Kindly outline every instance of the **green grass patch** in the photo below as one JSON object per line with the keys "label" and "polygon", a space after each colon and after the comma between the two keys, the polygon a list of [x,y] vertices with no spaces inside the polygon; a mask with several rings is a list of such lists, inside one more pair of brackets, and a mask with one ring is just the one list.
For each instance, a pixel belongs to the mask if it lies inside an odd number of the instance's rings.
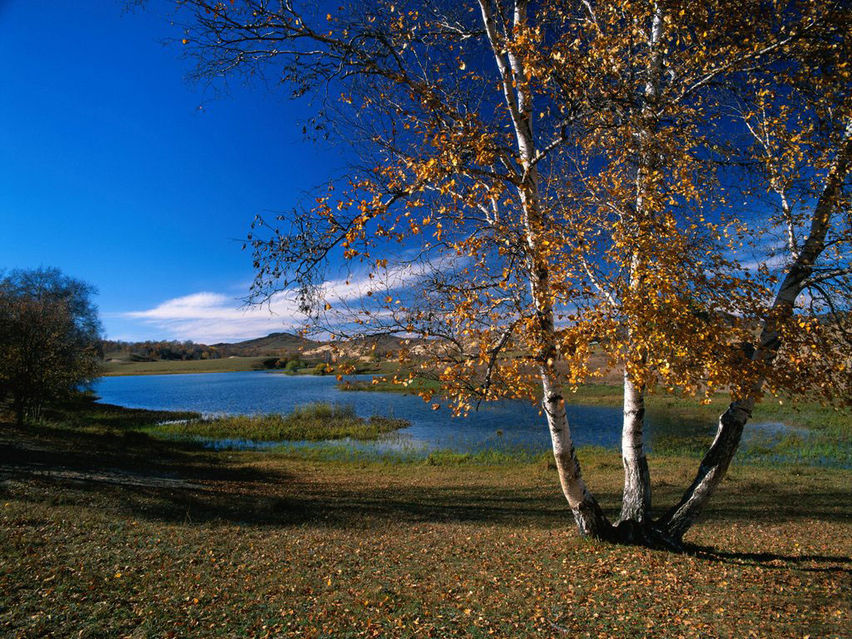
{"label": "green grass patch", "polygon": [[417,378],[407,385],[397,384],[378,378],[374,381],[376,382],[363,380],[349,380],[345,379],[338,384],[338,388],[343,391],[364,392],[393,392],[407,394],[412,394],[427,390],[436,392],[440,390],[441,384],[437,381]]}
{"label": "green grass patch", "polygon": [[200,419],[200,413],[189,411],[167,411],[127,408],[115,405],[98,403],[93,395],[83,394],[67,401],[49,406],[44,411],[44,424],[52,428],[72,430],[89,433],[117,433],[140,430],[167,421]]}
{"label": "green grass patch", "polygon": [[311,362],[302,367],[291,370],[283,369],[282,372],[300,375],[338,375],[342,370],[346,370],[345,375],[390,375],[399,372],[399,366],[394,362],[385,361],[353,362],[346,361],[328,364],[321,362]]}
{"label": "green grass patch", "polygon": [[166,360],[149,362],[143,361],[133,361],[105,362],[104,367],[104,376],[144,375],[181,374],[229,372],[264,370],[264,362],[270,357],[229,357],[227,358],[200,360]]}
{"label": "green grass patch", "polygon": [[[508,450],[486,449],[468,453],[446,449],[426,450],[420,448],[401,446],[397,448],[358,448],[343,444],[334,444],[314,446],[297,446],[285,443],[267,450],[269,454],[292,460],[301,460],[319,462],[333,462],[391,466],[405,465],[410,466],[499,466],[538,463],[545,465],[552,464],[552,452],[537,452],[520,448]],[[239,445],[233,448],[239,450]]]}
{"label": "green grass patch", "polygon": [[348,438],[358,440],[374,440],[385,434],[409,426],[406,420],[377,416],[366,419],[357,416],[351,406],[316,403],[299,408],[288,414],[248,415],[224,416],[206,419],[191,419],[184,421],[171,421],[146,427],[144,431],[151,436],[208,440],[229,439],[263,441],[318,441]]}

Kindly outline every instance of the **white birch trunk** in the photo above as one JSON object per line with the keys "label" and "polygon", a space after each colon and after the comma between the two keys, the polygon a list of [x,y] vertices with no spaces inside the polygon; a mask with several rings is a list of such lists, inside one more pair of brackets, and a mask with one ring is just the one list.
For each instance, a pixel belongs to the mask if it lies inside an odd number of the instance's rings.
{"label": "white birch trunk", "polygon": [[621,445],[624,474],[624,484],[620,522],[631,522],[642,527],[650,523],[651,513],[651,490],[649,469],[644,449],[643,434],[645,407],[644,389],[635,385],[631,379],[629,373],[624,371],[624,382],[623,423]]}
{"label": "white birch trunk", "polygon": [[[624,377],[622,444],[622,460],[624,471],[624,485],[620,522],[628,522],[641,528],[650,522],[651,498],[651,488],[649,471],[644,446],[643,432],[645,408],[644,389],[635,386],[625,368]],[[656,164],[653,149],[649,148],[649,138],[656,125],[653,121],[654,102],[659,94],[663,68],[663,57],[660,47],[664,25],[662,9],[655,3],[648,46],[651,53],[647,70],[647,78],[644,90],[642,112],[643,123],[638,132],[640,157],[636,180],[636,197],[634,214],[638,223],[647,213],[647,176]],[[634,294],[641,289],[642,265],[639,253],[633,252],[629,273],[629,290]],[[632,334],[629,330],[627,340],[633,340]]]}
{"label": "white birch trunk", "polygon": [[589,491],[582,477],[580,466],[576,454],[565,409],[565,404],[561,389],[551,373],[546,367],[542,367],[541,372],[542,385],[544,393],[543,404],[551,436],[553,454],[562,491],[571,509],[580,534],[591,537],[609,537],[611,530],[611,526],[604,516],[600,507]]}
{"label": "white birch trunk", "polygon": [[[756,381],[748,397],[732,402],[720,419],[714,441],[702,461],[695,479],[676,506],[657,522],[657,526],[672,539],[679,540],[697,519],[718,485],[724,477],[738,447],[744,427],[750,416],[764,382],[760,379]],[[795,302],[813,271],[814,265],[824,250],[826,236],[831,225],[831,219],[836,210],[843,185],[849,173],[852,156],[852,119],[847,126],[835,160],[826,178],[825,185],[813,211],[808,236],[782,282],[773,304],[774,318],[790,317],[793,313]],[[771,364],[781,346],[777,323],[779,319],[771,319],[764,325],[757,348],[752,356],[752,360]]]}
{"label": "white birch trunk", "polygon": [[[494,19],[493,0],[479,0],[483,22],[498,69],[504,98],[510,114],[518,147],[519,160],[523,171],[518,189],[527,247],[527,266],[531,293],[538,322],[539,342],[536,357],[539,362],[543,393],[543,405],[551,437],[553,451],[562,490],[571,508],[580,533],[585,536],[604,537],[611,531],[611,527],[583,481],[580,466],[576,456],[555,365],[558,354],[554,322],[551,278],[548,259],[540,241],[540,234],[545,222],[539,195],[539,176],[535,161],[536,148],[532,124],[532,96],[524,89],[525,75],[521,63],[504,45],[503,37]],[[516,28],[526,22],[526,0],[515,0],[513,17]]]}

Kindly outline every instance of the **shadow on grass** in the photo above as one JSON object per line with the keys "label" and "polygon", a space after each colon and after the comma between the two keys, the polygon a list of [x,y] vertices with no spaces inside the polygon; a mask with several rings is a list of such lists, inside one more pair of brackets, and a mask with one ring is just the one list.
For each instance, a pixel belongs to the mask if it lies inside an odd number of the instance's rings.
{"label": "shadow on grass", "polygon": [[[361,471],[354,465],[306,462],[290,465],[273,456],[246,456],[209,452],[192,443],[158,440],[133,431],[83,432],[67,428],[31,427],[23,429],[0,424],[0,479],[26,480],[33,487],[15,498],[53,503],[94,505],[105,511],[116,510],[131,517],[164,522],[202,524],[223,522],[274,527],[303,525],[374,530],[396,523],[473,522],[485,525],[512,525],[574,533],[570,511],[559,493],[556,480],[525,482],[478,481],[474,470],[461,472],[462,479],[435,477],[435,469],[429,469],[431,480],[419,486],[424,467],[414,464],[392,478],[385,477],[380,466]],[[814,490],[807,486],[807,499],[802,499],[802,487],[752,479],[723,484],[704,520],[723,522],[779,522],[799,520],[848,521],[851,492],[842,488]],[[759,564],[769,568],[795,565],[802,570],[844,570],[852,561],[849,557],[823,555],[799,556],[762,552],[746,553],[727,552],[693,545],[687,551],[710,561]],[[654,495],[660,509],[679,498],[681,488],[663,481]],[[597,492],[602,503],[614,505],[620,496],[617,488]],[[835,564],[828,568],[808,564]]]}
{"label": "shadow on grass", "polygon": [[122,482],[121,478],[181,478],[187,482],[214,480],[237,481],[264,480],[279,481],[287,476],[283,471],[266,469],[262,472],[250,466],[236,466],[217,463],[215,455],[194,442],[158,440],[138,431],[110,426],[103,432],[86,432],[67,427],[60,428],[38,425],[30,425],[20,428],[10,423],[0,424],[0,470],[51,477],[73,476],[77,479],[103,483],[105,477],[114,477],[117,484],[134,482]]}
{"label": "shadow on grass", "polygon": [[[687,551],[702,559],[711,561],[731,564],[759,566],[765,569],[788,570],[792,564],[799,570],[807,572],[843,572],[852,574],[852,569],[844,566],[852,566],[852,557],[839,555],[810,554],[794,555],[765,552],[727,552],[708,546],[690,545]],[[806,564],[833,564],[825,566],[810,566]]]}

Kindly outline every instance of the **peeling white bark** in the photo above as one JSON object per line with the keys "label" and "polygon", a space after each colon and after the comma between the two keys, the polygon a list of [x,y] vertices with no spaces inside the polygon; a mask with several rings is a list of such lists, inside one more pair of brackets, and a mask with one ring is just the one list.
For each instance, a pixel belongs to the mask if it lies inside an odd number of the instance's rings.
{"label": "peeling white bark", "polygon": [[580,466],[576,454],[566,413],[564,400],[561,391],[552,374],[543,366],[541,372],[542,385],[544,393],[543,404],[551,436],[552,448],[559,478],[562,489],[571,509],[581,535],[595,537],[607,536],[611,527],[604,516],[598,504],[589,491],[582,477]]}
{"label": "peeling white bark", "polygon": [[624,471],[624,483],[620,521],[629,521],[643,526],[649,523],[651,518],[651,492],[650,477],[646,455],[644,449],[643,431],[645,410],[644,390],[633,383],[627,371],[624,372],[624,382],[623,424],[621,446]]}
{"label": "peeling white bark", "polygon": [[[550,270],[546,255],[540,241],[540,233],[546,223],[540,204],[536,148],[532,124],[533,101],[528,89],[523,89],[525,74],[520,61],[508,51],[494,18],[493,0],[479,0],[483,22],[500,76],[503,93],[511,118],[518,147],[519,161],[524,174],[519,177],[518,193],[527,248],[527,266],[531,296],[534,301],[540,338],[539,351],[535,354],[540,363],[540,371],[543,393],[543,406],[547,419],[557,471],[562,489],[572,511],[580,533],[585,536],[605,536],[611,528],[597,503],[586,487],[576,455],[562,395],[555,369],[555,361],[558,355],[555,331]],[[514,19],[515,27],[522,26],[526,19],[526,0],[515,0]]]}
{"label": "peeling white bark", "polygon": [[[649,471],[644,447],[643,430],[645,409],[644,390],[636,386],[625,368],[624,378],[622,445],[622,461],[624,469],[624,486],[620,522],[629,522],[643,526],[650,522],[651,513],[651,488]],[[649,140],[655,126],[654,117],[655,102],[661,90],[663,66],[663,55],[660,47],[664,26],[664,17],[661,7],[655,2],[650,34],[647,45],[650,52],[642,109],[642,124],[638,132],[639,144],[639,166],[636,178],[636,197],[634,214],[638,221],[647,216],[646,203],[647,176],[656,163],[653,149],[649,148]],[[642,264],[638,251],[634,251],[630,264],[628,285],[632,295],[641,290]],[[632,332],[628,330],[627,340],[633,340]]]}

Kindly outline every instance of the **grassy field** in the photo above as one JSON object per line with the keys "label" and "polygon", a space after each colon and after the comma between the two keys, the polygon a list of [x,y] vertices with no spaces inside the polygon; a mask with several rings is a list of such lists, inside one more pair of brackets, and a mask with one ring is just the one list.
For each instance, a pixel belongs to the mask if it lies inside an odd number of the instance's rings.
{"label": "grassy field", "polygon": [[[313,375],[317,373],[316,366],[318,362],[306,362],[304,367],[290,374],[280,369],[268,369],[263,363],[276,358],[269,356],[245,357],[236,357],[202,360],[167,360],[153,361],[109,360],[104,363],[104,376],[180,374],[229,372],[268,370],[283,374]],[[393,362],[359,362],[355,367],[355,374],[391,374],[398,368]],[[334,374],[334,367],[326,374]]]}
{"label": "grassy field", "polygon": [[109,361],[104,364],[104,375],[108,376],[121,375],[148,375],[202,373],[229,372],[264,370],[263,362],[270,357],[230,357],[228,358],[201,360],[167,360],[148,362],[126,361]]}
{"label": "grassy field", "polygon": [[[576,536],[551,465],[546,462],[446,463],[321,462],[281,453],[212,453],[187,442],[158,440],[138,432],[166,415],[95,407],[74,419],[55,412],[47,425],[22,429],[3,423],[0,438],[0,635],[12,637],[607,637],[848,637],[852,632],[852,552],[852,471],[736,464],[700,524],[687,537],[693,552],[681,554],[583,541]],[[580,451],[590,483],[606,508],[613,510],[620,491],[621,465],[616,452]],[[656,504],[671,504],[695,471],[695,459],[654,456],[651,460]]]}
{"label": "grassy field", "polygon": [[411,425],[406,420],[375,416],[367,419],[357,416],[351,406],[341,406],[318,403],[300,407],[288,414],[248,415],[225,416],[208,419],[175,420],[144,427],[142,432],[159,437],[194,439],[234,439],[264,441],[318,441],[348,438],[359,440],[375,440],[380,436]]}

